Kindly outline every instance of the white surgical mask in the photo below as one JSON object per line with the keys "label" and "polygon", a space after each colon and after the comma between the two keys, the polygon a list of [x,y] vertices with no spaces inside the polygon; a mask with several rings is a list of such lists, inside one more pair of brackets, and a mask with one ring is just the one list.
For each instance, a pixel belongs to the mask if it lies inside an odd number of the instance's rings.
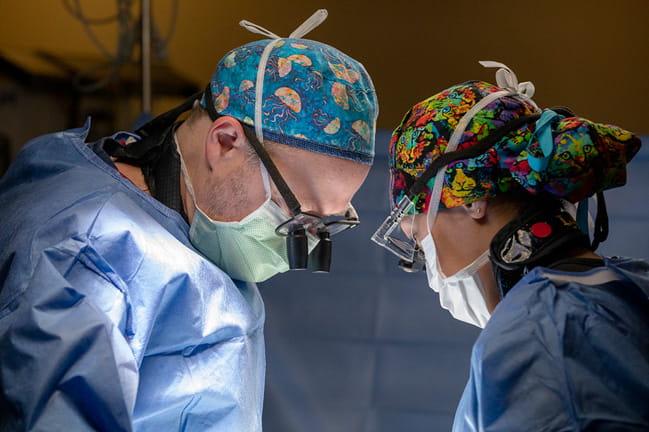
{"label": "white surgical mask", "polygon": [[439,293],[440,303],[443,308],[448,310],[454,318],[479,327],[484,328],[490,316],[486,301],[485,289],[477,271],[489,261],[489,254],[487,250],[471,263],[451,276],[445,276],[440,267],[435,244],[430,233],[421,242],[426,261],[426,269],[429,286],[435,291]]}
{"label": "white surgical mask", "polygon": [[[181,162],[181,170],[186,187],[194,203],[195,211],[190,228],[190,240],[194,246],[232,278],[248,282],[262,282],[278,274],[289,270],[286,239],[276,234],[276,227],[290,218],[271,198],[271,193],[268,172],[260,161],[260,167],[267,199],[255,210],[240,221],[226,222],[212,220],[197,205],[192,185],[177,142],[176,143]],[[314,236],[308,234],[309,252],[317,245],[318,241]]]}

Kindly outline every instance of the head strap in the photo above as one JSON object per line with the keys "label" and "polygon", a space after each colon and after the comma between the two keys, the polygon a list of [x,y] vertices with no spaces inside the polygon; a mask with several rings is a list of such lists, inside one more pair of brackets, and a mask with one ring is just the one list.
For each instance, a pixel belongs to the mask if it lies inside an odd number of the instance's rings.
{"label": "head strap", "polygon": [[480,140],[476,145],[463,149],[444,153],[437,158],[415,182],[409,190],[407,194],[410,199],[414,199],[424,188],[430,179],[436,175],[448,165],[458,160],[469,159],[476,157],[484,153],[490,148],[506,136],[526,124],[532,123],[541,117],[541,113],[536,113],[515,118],[503,126],[495,130],[487,136]]}

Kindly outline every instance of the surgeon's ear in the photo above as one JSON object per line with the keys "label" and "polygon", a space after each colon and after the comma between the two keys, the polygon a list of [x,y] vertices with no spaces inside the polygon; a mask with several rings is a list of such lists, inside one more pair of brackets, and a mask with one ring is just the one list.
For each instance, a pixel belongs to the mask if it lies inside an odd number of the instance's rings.
{"label": "surgeon's ear", "polygon": [[486,217],[487,207],[488,209],[488,204],[486,200],[479,200],[468,204],[464,204],[463,206],[469,216],[476,220],[482,220]]}
{"label": "surgeon's ear", "polygon": [[227,116],[222,116],[213,121],[207,133],[205,145],[205,153],[208,164],[211,170],[223,163],[231,164],[245,161],[248,153],[248,144],[241,124],[235,118]]}

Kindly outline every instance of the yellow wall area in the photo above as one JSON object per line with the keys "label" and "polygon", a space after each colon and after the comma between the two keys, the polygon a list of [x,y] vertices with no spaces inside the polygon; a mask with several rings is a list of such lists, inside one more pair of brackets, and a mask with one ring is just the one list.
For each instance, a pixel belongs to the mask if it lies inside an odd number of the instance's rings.
{"label": "yellow wall area", "polygon": [[[494,81],[494,71],[481,68],[477,62],[485,59],[501,61],[514,69],[521,81],[533,81],[537,89],[535,99],[540,106],[565,105],[591,120],[617,124],[638,133],[649,134],[649,0],[573,0],[526,1],[520,0],[413,0],[409,1],[365,0],[312,1],[308,0],[251,0],[243,1],[179,0],[176,32],[169,46],[169,64],[202,87],[206,83],[217,61],[231,48],[259,38],[238,26],[239,19],[247,19],[285,36],[317,9],[323,7],[329,9],[329,19],[307,37],[333,45],[361,61],[373,77],[381,105],[379,128],[392,129],[411,105],[451,85],[471,79]],[[62,0],[0,0],[0,47],[22,50],[41,49],[64,54],[88,53],[99,56],[99,52],[84,31],[82,25],[65,10]],[[78,0],[91,18],[115,14],[117,1],[112,0]],[[163,35],[168,29],[173,0],[152,0],[154,21]],[[101,40],[114,51],[116,38],[116,25],[95,27]],[[136,14],[140,0],[134,0],[132,8]]]}

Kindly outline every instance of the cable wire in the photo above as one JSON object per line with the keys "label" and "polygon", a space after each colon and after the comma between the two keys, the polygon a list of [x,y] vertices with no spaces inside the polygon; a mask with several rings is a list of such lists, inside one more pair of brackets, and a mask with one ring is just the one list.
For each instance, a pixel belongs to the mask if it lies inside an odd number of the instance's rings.
{"label": "cable wire", "polygon": [[[136,45],[141,45],[141,38],[138,27],[142,17],[134,18],[131,12],[134,0],[116,0],[117,6],[116,14],[106,17],[92,18],[87,16],[82,7],[80,0],[62,0],[63,6],[71,15],[81,23],[90,40],[101,53],[108,58],[108,62],[78,71],[73,79],[74,86],[82,92],[90,92],[98,90],[108,85],[119,77],[119,73],[122,66],[133,61],[133,55]],[[162,38],[152,21],[152,37],[154,44],[154,56],[159,59],[167,58],[167,47],[176,29],[179,1],[173,0],[171,10],[167,35]],[[95,33],[92,26],[109,24],[117,22],[117,40],[115,53],[111,52]],[[90,74],[108,69],[107,75],[85,84]]]}

